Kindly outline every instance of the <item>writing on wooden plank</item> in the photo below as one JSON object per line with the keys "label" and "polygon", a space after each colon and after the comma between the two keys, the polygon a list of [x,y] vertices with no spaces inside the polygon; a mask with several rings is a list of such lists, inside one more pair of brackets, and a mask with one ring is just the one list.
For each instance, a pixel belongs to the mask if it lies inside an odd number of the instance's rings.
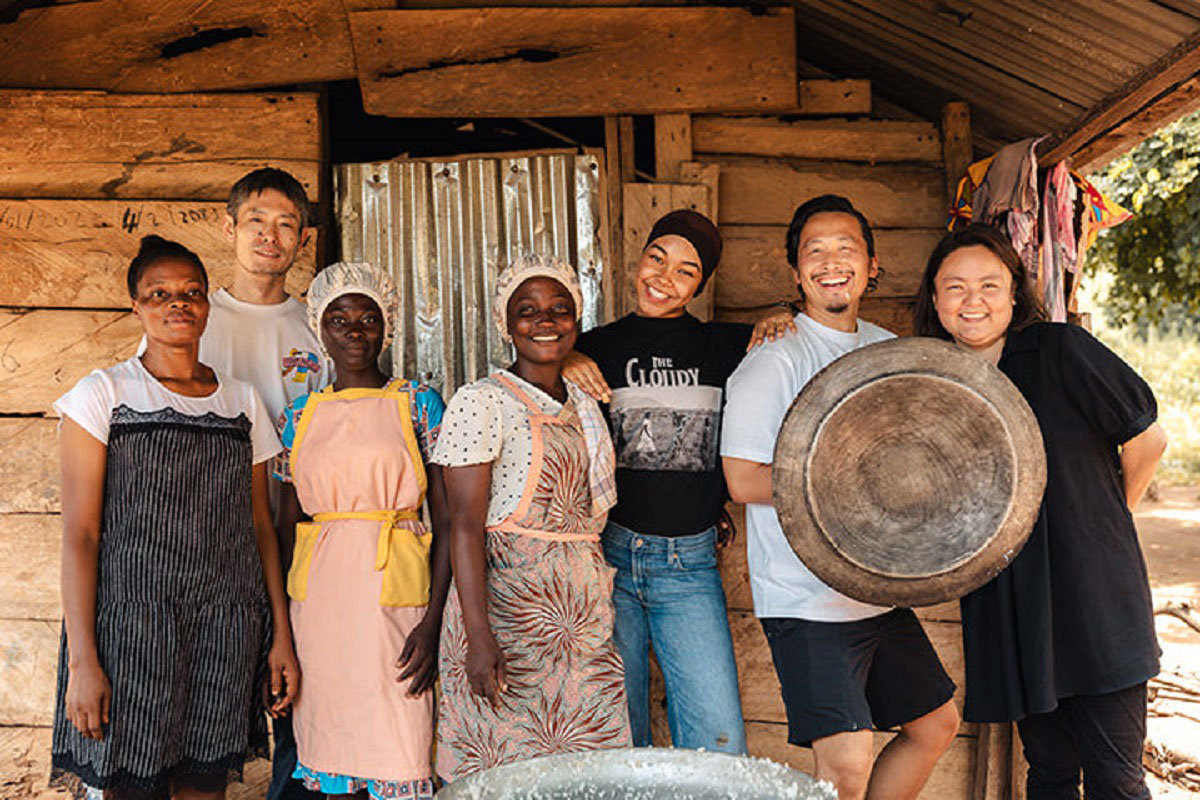
{"label": "writing on wooden plank", "polygon": [[354,59],[341,0],[266,0],[253,4],[224,0],[197,3],[184,0],[97,0],[26,9],[12,22],[0,26],[0,86],[18,88],[104,89],[127,92],[179,92],[255,88],[264,86],[315,83],[354,77]]}
{"label": "writing on wooden plank", "polygon": [[58,462],[57,421],[35,418],[0,418],[0,451],[6,455],[0,462],[0,513],[32,513],[55,512],[60,508]]}
{"label": "writing on wooden plank", "polygon": [[[925,786],[917,796],[919,800],[945,800],[949,798],[966,798],[970,796],[971,779],[975,762],[975,737],[971,735],[959,735],[935,766]],[[814,772],[815,767],[811,748],[790,745],[787,741],[787,725],[780,723],[748,722],[746,726],[748,746],[751,755],[768,758],[810,774]],[[874,735],[874,750],[876,756],[897,734],[877,731]]]}
{"label": "writing on wooden plank", "polygon": [[737,8],[570,8],[560,7],[365,11],[348,14],[365,108],[369,113],[393,116],[566,116],[713,110],[790,110],[797,102],[793,9],[771,8],[756,14]]}
{"label": "writing on wooden plank", "polygon": [[[786,722],[786,715],[780,692],[780,685],[766,638],[759,622],[751,612],[731,612],[729,618],[738,668],[743,714],[747,721]],[[939,657],[944,668],[957,685],[955,697],[961,706],[963,688],[965,681],[960,626],[955,623],[924,621],[922,625]],[[964,723],[963,732],[973,730],[972,724]]]}
{"label": "writing on wooden plank", "polygon": [[787,225],[797,207],[806,200],[829,193],[845,196],[877,227],[904,228],[938,228],[945,224],[947,213],[944,172],[940,164],[927,166],[890,164],[871,166],[862,164],[758,158],[739,156],[698,156],[698,161],[720,164],[720,218],[722,224]]}
{"label": "writing on wooden plank", "polygon": [[0,314],[0,414],[27,413],[52,413],[51,403],[92,370],[109,366],[134,355],[142,333],[141,325],[131,313],[111,311],[41,310],[25,311],[2,310]]}
{"label": "writing on wooden plank", "polygon": [[268,165],[287,170],[300,180],[313,200],[317,198],[321,146],[317,94],[120,95],[97,92],[61,92],[0,90],[0,197],[120,197],[219,200],[227,199],[231,185],[249,170]]}
{"label": "writing on wooden plank", "polygon": [[933,123],[868,120],[810,120],[788,121],[767,117],[696,116],[693,121],[692,131],[693,149],[699,153],[759,155],[824,160],[866,161],[871,163],[920,161],[942,163],[941,139],[938,128]]}
{"label": "writing on wooden plank", "polygon": [[[794,274],[786,259],[786,226],[733,226],[722,226],[724,267],[716,273],[716,304],[723,308],[760,308],[796,295]],[[928,255],[944,233],[938,229],[875,229],[874,234],[876,252],[882,272],[877,289],[870,297],[907,297],[916,295]]]}
{"label": "writing on wooden plank", "polygon": [[[617,315],[622,316],[636,310],[636,269],[648,236],[655,222],[669,211],[688,208],[707,215],[710,202],[708,187],[698,184],[671,184],[627,183],[623,187],[623,217],[624,223],[623,251],[625,262],[619,269],[615,280]],[[693,303],[704,299],[696,298]]]}
{"label": "writing on wooden plank", "polygon": [[0,572],[0,619],[41,620],[58,621],[61,617],[60,584],[59,578],[62,530],[60,514],[0,514],[0,555],[6,568]]}
{"label": "writing on wooden plank", "polygon": [[[186,202],[148,202],[113,200],[0,200],[0,305],[45,307],[122,308],[130,304],[124,276],[144,234],[155,234],[180,242],[198,254],[207,268],[212,289],[229,284],[233,275],[233,245],[226,240],[221,225],[226,213],[224,203]],[[288,291],[297,296],[307,289],[315,270],[315,245],[311,242],[304,248],[287,278]]]}
{"label": "writing on wooden plank", "polygon": [[4,642],[4,658],[0,660],[0,726],[15,725],[50,725],[53,720],[55,682],[60,640],[61,623],[57,621],[0,619],[0,642]]}

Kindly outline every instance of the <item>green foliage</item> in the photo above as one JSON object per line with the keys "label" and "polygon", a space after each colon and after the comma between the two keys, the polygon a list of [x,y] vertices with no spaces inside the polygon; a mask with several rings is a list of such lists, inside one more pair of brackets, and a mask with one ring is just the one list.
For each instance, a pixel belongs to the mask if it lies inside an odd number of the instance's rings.
{"label": "green foliage", "polygon": [[1134,325],[1144,336],[1152,329],[1200,332],[1197,314],[1200,310],[1200,114],[1191,115],[1163,128],[1092,178],[1100,189],[1136,215],[1130,220],[1102,234],[1088,255],[1086,268],[1093,276],[1097,270],[1109,270],[1116,276],[1105,303],[1109,318],[1118,326]]}

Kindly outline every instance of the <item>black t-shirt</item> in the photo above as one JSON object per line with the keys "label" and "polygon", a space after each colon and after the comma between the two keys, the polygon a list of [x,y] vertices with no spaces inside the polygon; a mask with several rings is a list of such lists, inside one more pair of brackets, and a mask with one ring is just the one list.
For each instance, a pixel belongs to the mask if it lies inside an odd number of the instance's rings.
{"label": "black t-shirt", "polygon": [[595,360],[614,394],[606,410],[616,452],[617,505],[610,511],[610,520],[639,533],[664,536],[696,535],[715,523],[727,497],[719,456],[720,428],[725,383],[743,357],[753,328],[748,325],[702,322],[687,314],[679,318],[657,319],[631,315],[579,336],[577,350]]}
{"label": "black t-shirt", "polygon": [[1055,709],[1060,698],[1114,692],[1143,682],[1158,672],[1158,655],[1149,582],[1132,517],[1126,505],[1118,448],[1155,422],[1157,410],[1152,391],[1134,370],[1083,329],[1066,324],[1038,323],[1008,337],[999,365],[1032,407],[1043,437],[1047,462],[1047,484],[1039,516],[1027,543],[1012,563],[992,581],[962,599],[966,677],[965,719],[997,723]]}

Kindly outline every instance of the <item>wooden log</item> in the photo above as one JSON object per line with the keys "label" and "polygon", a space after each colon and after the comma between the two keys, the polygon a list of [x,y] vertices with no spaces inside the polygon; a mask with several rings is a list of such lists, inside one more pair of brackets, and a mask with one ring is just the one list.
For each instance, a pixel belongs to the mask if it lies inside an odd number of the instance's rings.
{"label": "wooden log", "polygon": [[7,514],[0,514],[0,558],[6,566],[0,573],[0,619],[17,620],[43,620],[56,621],[61,618],[60,579],[61,535],[61,517],[57,514]]}
{"label": "wooden log", "polygon": [[943,107],[942,124],[942,145],[946,173],[947,201],[951,206],[956,198],[958,182],[965,174],[967,169],[974,159],[969,106],[966,102],[952,102]]}
{"label": "wooden log", "polygon": [[676,184],[625,183],[623,187],[624,236],[623,241],[624,264],[620,266],[615,283],[618,317],[636,309],[635,271],[648,235],[655,221],[669,211],[685,208],[707,213],[710,201],[708,189],[704,185]]}
{"label": "wooden log", "polygon": [[[937,763],[929,779],[917,797],[921,800],[946,800],[950,798],[965,798],[969,796],[974,759],[974,736],[960,734]],[[810,774],[814,771],[812,749],[788,744],[786,725],[777,723],[749,722],[747,726],[747,737],[750,754],[783,763]],[[894,738],[895,733],[875,732],[874,737],[874,747],[876,755]]]}
{"label": "wooden log", "polygon": [[623,264],[623,220],[622,197],[624,180],[620,150],[620,125],[618,116],[605,116],[604,121],[605,143],[603,180],[605,189],[602,228],[607,234],[606,266],[603,277],[604,311],[603,322],[609,322],[617,316],[617,288],[618,265]]}
{"label": "wooden log", "polygon": [[60,510],[57,425],[55,420],[17,417],[13,418],[0,418],[0,451],[6,455],[0,462],[0,514],[21,513],[52,513]]}
{"label": "wooden log", "polygon": [[767,117],[696,116],[693,121],[693,147],[696,153],[754,155],[822,160],[864,161],[869,163],[922,161],[942,163],[942,151],[938,129],[933,123],[868,120],[810,120],[788,121]]}
{"label": "wooden log", "polygon": [[0,414],[52,413],[51,404],[91,370],[109,366],[134,355],[142,333],[140,323],[131,313],[110,311],[41,310],[26,311],[0,310]]}
{"label": "wooden log", "polygon": [[[786,722],[786,713],[781,697],[779,683],[768,644],[759,622],[752,613],[735,611],[728,614],[738,668],[743,714],[746,721],[773,722]],[[965,681],[960,628],[959,624],[924,621],[923,626],[941,661],[944,668],[957,685],[955,698],[960,707]],[[963,723],[962,732],[974,732],[973,723]]]}
{"label": "wooden log", "polygon": [[[220,227],[226,214],[224,203],[200,202],[150,202],[115,200],[0,200],[0,305],[46,307],[125,308],[130,305],[124,277],[143,235],[154,233],[179,242],[196,252],[207,266],[212,289],[231,283],[234,254]],[[309,242],[288,274],[287,290],[298,297],[307,288],[315,271],[315,245]]]}
{"label": "wooden log", "polygon": [[285,169],[300,180],[311,198],[317,198],[320,166],[320,125],[316,93],[185,95],[117,95],[100,92],[57,92],[4,90],[0,92],[0,196],[26,198],[110,198],[226,200],[232,184],[248,171],[267,165]]}
{"label": "wooden log", "polygon": [[699,157],[700,162],[720,164],[721,176],[719,203],[721,224],[787,225],[797,207],[810,198],[829,193],[845,196],[865,215],[873,226],[881,228],[937,228],[944,225],[947,215],[944,166],[886,165],[875,167],[859,164],[738,157]]}
{"label": "wooden log", "polygon": [[654,116],[655,169],[655,179],[661,182],[681,182],[680,170],[683,163],[692,161],[692,146],[691,117],[687,114],[663,114]]}
{"label": "wooden log", "polygon": [[1098,170],[1108,162],[1136,145],[1164,126],[1187,114],[1200,109],[1200,75],[1182,83],[1164,95],[1159,97],[1132,116],[1086,144],[1074,153],[1071,158],[1073,167],[1084,175]]}
{"label": "wooden log", "polygon": [[53,719],[55,683],[59,649],[61,625],[59,621],[0,619],[0,642],[4,642],[4,658],[0,660],[0,726],[15,725],[23,726],[50,725]]}
{"label": "wooden log", "polygon": [[737,8],[501,8],[424,11],[388,10],[353,12],[348,15],[366,112],[404,117],[439,116],[565,116],[734,110],[788,110],[797,103],[793,9],[772,8],[755,15]]}
{"label": "wooden log", "polygon": [[869,80],[861,79],[807,79],[799,81],[799,95],[798,114],[815,116],[827,116],[869,114],[872,110],[871,84]]}
{"label": "wooden log", "polygon": [[28,8],[12,22],[0,25],[0,85],[7,88],[96,89],[124,92],[190,92],[318,83],[351,78],[355,76],[354,59],[342,0],[267,0],[251,5],[231,0],[211,0],[201,3],[184,0],[97,0]]}
{"label": "wooden log", "polygon": [[[784,299],[796,297],[794,273],[786,261],[786,226],[744,226],[724,225],[721,230],[724,243],[722,265],[716,274],[716,304],[723,308],[759,308]],[[944,234],[941,229],[878,229],[874,231],[877,255],[882,273],[877,290],[871,293],[871,297],[909,297],[917,293],[928,255]]]}
{"label": "wooden log", "polygon": [[[915,303],[915,298],[874,298],[867,296],[860,304],[859,317],[882,327],[899,336],[908,336],[913,334],[912,314]],[[719,321],[754,323],[764,315],[766,309],[729,309],[718,306],[713,317]]]}

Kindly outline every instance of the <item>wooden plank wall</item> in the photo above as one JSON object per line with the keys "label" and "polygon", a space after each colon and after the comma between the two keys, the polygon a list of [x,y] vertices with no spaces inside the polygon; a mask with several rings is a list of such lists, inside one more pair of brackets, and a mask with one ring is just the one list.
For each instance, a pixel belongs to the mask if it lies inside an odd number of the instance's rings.
{"label": "wooden plank wall", "polygon": [[[179,240],[196,251],[207,265],[213,288],[227,283],[231,275],[230,249],[220,226],[230,186],[242,174],[263,165],[281,166],[296,175],[315,201],[320,193],[321,127],[316,93],[147,96],[80,92],[0,91],[0,453],[0,643],[0,797],[37,795],[45,786],[61,615],[59,590],[60,518],[57,423],[50,403],[91,370],[133,355],[142,330],[129,311],[123,275],[142,235],[152,232]],[[314,275],[315,246],[310,243],[290,277],[290,289],[302,291]]]}

